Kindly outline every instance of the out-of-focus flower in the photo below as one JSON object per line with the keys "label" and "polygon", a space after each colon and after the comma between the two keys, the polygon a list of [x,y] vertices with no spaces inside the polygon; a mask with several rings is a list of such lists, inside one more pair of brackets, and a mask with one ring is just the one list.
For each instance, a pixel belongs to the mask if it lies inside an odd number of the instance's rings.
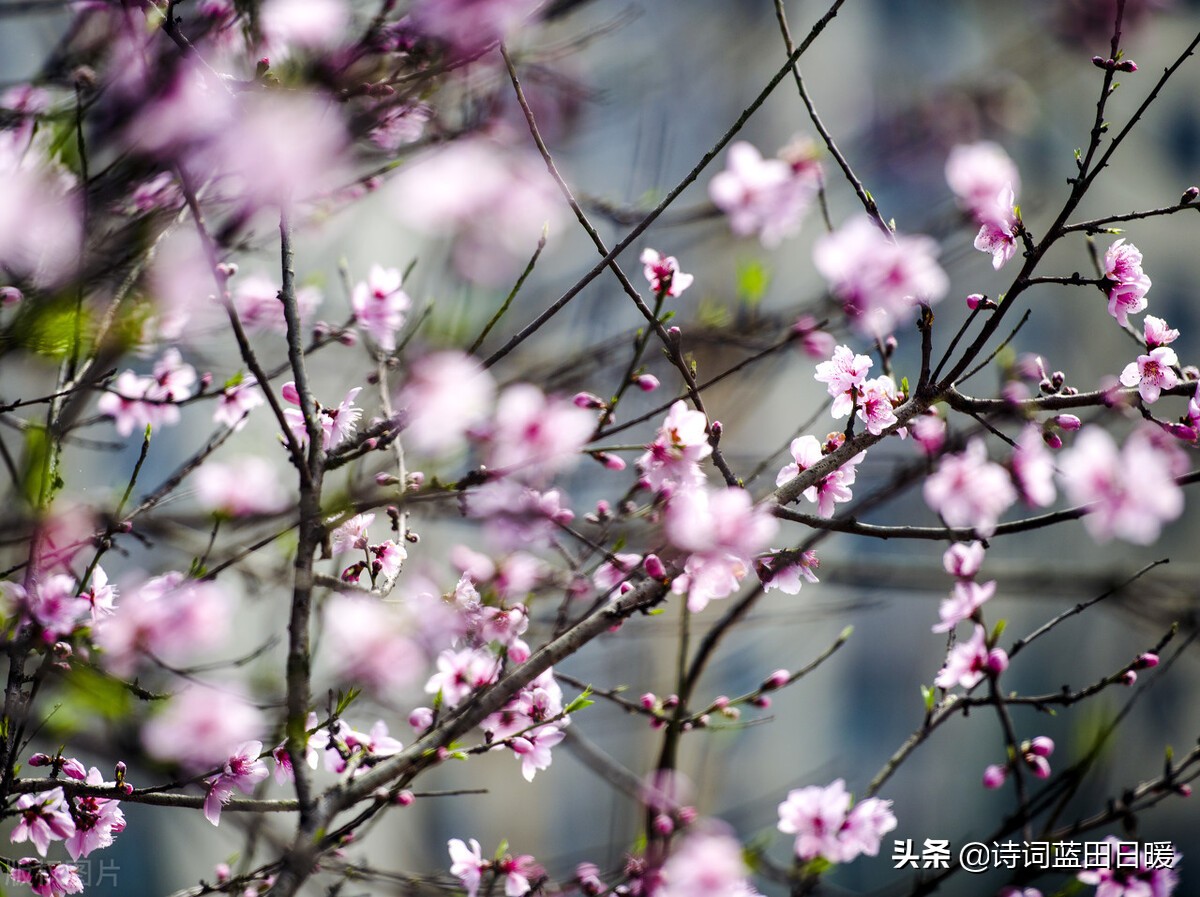
{"label": "out-of-focus flower", "polygon": [[142,727],[142,741],[148,751],[156,757],[177,762],[189,770],[202,770],[224,763],[237,749],[263,731],[265,722],[260,711],[228,686],[218,688],[191,684],[167,702],[165,707]]}

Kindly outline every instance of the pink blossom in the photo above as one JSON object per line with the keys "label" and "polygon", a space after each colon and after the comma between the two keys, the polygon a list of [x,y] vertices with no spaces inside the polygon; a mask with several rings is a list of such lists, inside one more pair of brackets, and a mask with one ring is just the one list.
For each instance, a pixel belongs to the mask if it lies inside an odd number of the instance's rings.
{"label": "pink blossom", "polygon": [[724,597],[731,593],[751,567],[753,555],[765,548],[778,529],[778,522],[764,506],[756,506],[746,490],[735,488],[714,491],[698,488],[674,494],[668,504],[665,522],[666,537],[675,547],[690,553],[683,576],[677,577],[672,587],[676,594],[688,593],[688,608],[697,613],[713,598]]}
{"label": "pink blossom", "polygon": [[[472,281],[494,284],[505,283],[524,265],[547,229],[555,227],[563,218],[563,204],[540,159],[491,139],[471,138],[451,141],[407,162],[392,183],[395,212],[405,225],[433,237],[453,237],[453,260],[459,272]],[[514,0],[428,0],[422,5],[431,11],[467,5],[480,7]],[[479,23],[469,18],[462,21],[476,33]]]}
{"label": "pink blossom", "polygon": [[480,366],[476,360],[462,353],[448,351],[430,354],[414,362],[407,381],[399,393],[398,404],[404,411],[404,440],[416,451],[424,455],[439,456],[459,450],[464,444],[467,434],[485,421],[491,409],[495,393],[495,385],[491,375]]}
{"label": "pink blossom", "polygon": [[[1112,835],[1103,839],[1108,849],[1103,853],[1110,859],[1107,867],[1086,869],[1076,874],[1080,882],[1096,886],[1095,897],[1171,897],[1178,883],[1178,875],[1173,868],[1175,860],[1171,860],[1171,867],[1161,867],[1151,868],[1147,861],[1146,850],[1135,842],[1132,856],[1127,843]],[[1167,855],[1177,857],[1172,845]]]}
{"label": "pink blossom", "polygon": [[390,539],[371,547],[370,551],[374,559],[373,563],[378,565],[377,574],[380,573],[389,580],[394,579],[400,572],[403,562],[408,556],[406,547]]}
{"label": "pink blossom", "polygon": [[122,604],[115,613],[98,620],[95,625],[95,641],[104,652],[102,660],[105,666],[117,675],[130,676],[145,655],[170,664],[182,663],[193,657],[200,656],[223,644],[232,610],[228,594],[218,583],[189,580],[182,573],[172,572],[150,580],[135,588],[124,588]]}
{"label": "pink blossom", "polygon": [[425,692],[436,695],[440,694],[443,704],[450,708],[455,707],[475,691],[492,683],[499,673],[499,660],[488,651],[472,648],[455,650],[446,648],[437,658],[437,671],[426,684]]}
{"label": "pink blossom", "polygon": [[880,435],[883,431],[897,422],[894,408],[898,398],[897,388],[892,378],[885,375],[863,382],[859,396],[857,415],[866,427],[867,431],[874,435]]}
{"label": "pink blossom", "polygon": [[230,801],[235,788],[246,794],[252,794],[257,783],[269,775],[266,765],[260,757],[264,748],[261,741],[248,741],[237,748],[228,758],[222,771],[217,775],[207,780],[207,793],[203,808],[206,819],[214,826],[219,825],[222,806]]}
{"label": "pink blossom", "polygon": [[535,14],[540,4],[535,0],[417,0],[411,12],[413,26],[421,32],[448,44],[456,55],[471,55],[482,51],[490,45],[503,40]]}
{"label": "pink blossom", "polygon": [[516,475],[527,481],[542,480],[573,465],[578,459],[579,450],[591,437],[595,422],[592,414],[574,406],[569,400],[543,394],[541,390],[530,384],[517,384],[507,388],[499,397],[488,438],[487,464],[490,469]]}
{"label": "pink blossom", "polygon": [[658,897],[745,897],[754,894],[740,841],[719,827],[715,825],[688,834],[662,867],[662,887],[656,892]]}
{"label": "pink blossom", "polygon": [[[822,479],[818,484],[808,487],[803,494],[808,501],[817,503],[819,516],[832,518],[836,504],[850,501],[853,496],[849,487],[856,481],[856,467],[865,457],[866,452],[862,452],[847,461],[840,467]],[[776,486],[781,486],[821,460],[823,456],[822,445],[812,435],[804,435],[793,440],[789,448],[794,461],[782,468],[777,475]]]}
{"label": "pink blossom", "polygon": [[709,196],[717,207],[727,215],[732,232],[740,236],[758,235],[764,246],[773,247],[797,231],[820,186],[820,167],[814,162],[794,166],[780,159],[765,159],[753,145],[743,140],[730,145],[725,170],[713,177],[709,187]]}
{"label": "pink blossom", "polygon": [[819,565],[819,561],[814,551],[806,551],[790,563],[775,570],[778,556],[769,556],[759,560],[764,572],[762,576],[765,591],[778,589],[785,594],[793,595],[799,593],[805,580],[811,583],[820,582],[814,571]]}
{"label": "pink blossom", "polygon": [[836,418],[846,417],[850,414],[869,370],[873,363],[869,356],[854,353],[849,347],[843,345],[835,348],[831,359],[816,365],[815,379],[826,384],[830,396],[835,398],[830,412]]}
{"label": "pink blossom", "polygon": [[[322,428],[322,447],[327,451],[337,447],[355,432],[362,410],[352,403],[361,390],[361,386],[350,389],[341,403],[335,408],[323,406],[314,400],[314,409],[318,425]],[[294,437],[301,446],[307,445],[308,435],[300,404],[300,398],[294,382],[290,381],[282,386],[281,393],[284,399],[296,407],[284,409],[284,416]]]}
{"label": "pink blossom", "polygon": [[643,249],[640,260],[644,267],[644,275],[655,294],[662,294],[669,297],[679,297],[694,281],[693,275],[682,272],[675,257],[671,256],[662,256],[654,249]]}
{"label": "pink blossom", "polygon": [[8,870],[13,881],[29,884],[34,893],[42,897],[64,897],[68,894],[81,893],[84,888],[83,883],[76,866],[64,863],[42,864],[31,858],[23,858]]}
{"label": "pink blossom", "polygon": [[976,213],[981,222],[981,227],[974,241],[974,246],[977,250],[992,254],[993,269],[998,270],[1012,258],[1016,251],[1019,240],[1018,234],[1020,223],[1014,208],[1015,199],[1012,186],[1007,184],[994,199],[991,205],[977,209]]}
{"label": "pink blossom", "polygon": [[222,424],[236,431],[241,430],[245,425],[250,411],[263,404],[265,400],[254,377],[240,379],[235,383],[224,388],[213,415],[214,423]]}
{"label": "pink blossom", "polygon": [[1129,387],[1137,385],[1143,401],[1148,405],[1157,401],[1162,390],[1174,387],[1178,382],[1178,377],[1172,368],[1179,363],[1175,351],[1165,346],[1160,346],[1138,357],[1137,361],[1129,363],[1124,369],[1120,377],[1122,385]]}
{"label": "pink blossom", "polygon": [[32,134],[33,118],[26,118],[25,126],[11,132],[0,133],[0,182],[5,186],[0,192],[0,265],[10,273],[29,276],[39,285],[50,286],[59,283],[72,274],[77,266],[82,233],[79,192],[74,177],[61,168],[43,161],[43,153],[29,147],[27,135]]}
{"label": "pink blossom", "polygon": [[485,520],[487,538],[502,551],[547,544],[560,525],[570,522],[575,514],[563,504],[563,495],[557,490],[541,492],[523,485],[509,478],[489,482],[463,496],[463,507],[467,516]]}
{"label": "pink blossom", "polygon": [[779,831],[796,835],[794,853],[803,862],[820,856],[834,863],[850,862],[861,854],[876,855],[883,835],[895,828],[896,820],[890,809],[891,802],[873,798],[861,802],[851,809],[851,796],[845,789],[844,780],[838,779],[827,787],[811,786],[790,791],[785,801],[779,805]]}
{"label": "pink blossom", "polygon": [[1029,505],[1035,507],[1047,507],[1054,502],[1056,495],[1053,478],[1055,470],[1053,458],[1042,437],[1042,430],[1034,423],[1029,423],[1021,432],[1012,456],[1012,466],[1013,478],[1023,500]]}
{"label": "pink blossom", "polygon": [[947,426],[945,421],[936,411],[932,410],[917,416],[910,422],[909,428],[914,440],[921,448],[926,455],[931,457],[937,455],[941,450],[945,442]]}
{"label": "pink blossom", "polygon": [[276,466],[258,456],[245,456],[226,463],[211,461],[203,465],[195,474],[198,504],[206,510],[232,517],[279,513],[290,504],[288,492],[280,481]]}
{"label": "pink blossom", "polygon": [[1064,450],[1059,478],[1071,502],[1089,507],[1083,519],[1084,526],[1097,542],[1106,542],[1114,537],[1138,544],[1150,544],[1158,538],[1163,523],[1173,520],[1182,513],[1184,502],[1183,493],[1175,481],[1173,449],[1156,444],[1147,430],[1138,430],[1129,436],[1120,453],[1111,437],[1102,427],[1090,426],[1081,430],[1072,448]]}
{"label": "pink blossom", "polygon": [[217,178],[226,197],[235,197],[245,211],[311,200],[340,185],[347,177],[343,158],[348,140],[336,105],[312,92],[292,91],[248,92],[240,96],[228,117],[189,163],[205,174]]}
{"label": "pink blossom", "polygon": [[936,472],[925,481],[924,496],[926,503],[952,527],[972,527],[982,537],[986,538],[994,532],[999,518],[1016,500],[1017,494],[1006,471],[998,464],[988,461],[986,446],[981,439],[973,439],[962,454],[944,456]]}
{"label": "pink blossom", "polygon": [[597,589],[609,596],[620,584],[629,580],[632,574],[636,572],[643,560],[642,555],[633,553],[615,553],[611,560],[607,560],[599,566],[593,575],[592,580]]}
{"label": "pink blossom", "polygon": [[932,627],[932,632],[947,632],[954,628],[957,624],[973,617],[977,610],[994,595],[996,585],[995,581],[978,584],[970,580],[959,580],[954,587],[950,598],[943,599],[939,608],[940,622]]}
{"label": "pink blossom", "polygon": [[348,23],[348,11],[342,0],[265,0],[257,18],[265,44],[259,49],[274,58],[286,58],[292,48],[320,50],[335,45]]}
{"label": "pink blossom", "polygon": [[395,269],[385,269],[375,264],[370,271],[368,281],[357,283],[350,298],[356,321],[384,351],[391,352],[396,348],[395,337],[404,324],[405,316],[411,305],[411,300],[401,288],[401,273]]}
{"label": "pink blossom", "polygon": [[[250,331],[272,330],[279,333],[286,333],[287,328],[279,286],[273,279],[262,275],[250,274],[240,278],[232,294],[232,303],[243,326]],[[324,297],[316,287],[299,287],[296,291],[297,311],[302,322],[310,318]]]}
{"label": "pink blossom", "polygon": [[834,296],[841,301],[847,314],[858,331],[867,336],[880,337],[887,334],[920,303],[935,303],[944,297],[949,287],[948,277],[936,261],[937,242],[926,236],[884,235],[869,216],[863,214],[855,217],[833,233],[819,237],[814,247],[814,260],[819,273],[826,279]]}
{"label": "pink blossom", "polygon": [[[315,771],[319,763],[318,749],[328,742],[328,730],[318,730],[318,718],[314,712],[309,712],[306,719],[305,728],[308,733],[305,743],[304,754],[304,762]],[[281,785],[293,782],[295,774],[289,754],[287,753],[285,741],[272,750],[272,758],[275,764],[275,780]]]}
{"label": "pink blossom", "polygon": [[945,166],[945,177],[951,189],[967,211],[977,218],[992,206],[1001,190],[1010,189],[1015,193],[1020,190],[1020,179],[1018,169],[1006,152],[997,144],[987,140],[971,144],[954,145],[949,154]]}
{"label": "pink blossom", "polygon": [[126,370],[119,375],[111,391],[106,391],[100,398],[97,404],[98,412],[114,419],[117,431],[123,437],[129,437],[135,428],[143,429],[150,424],[155,412],[152,405],[143,401],[152,381],[145,377],[140,377],[131,370]]}
{"label": "pink blossom", "polygon": [[351,551],[366,551],[370,542],[368,530],[376,515],[372,513],[362,513],[349,518],[332,530],[330,534],[331,553],[336,556]]}
{"label": "pink blossom", "polygon": [[514,753],[522,760],[522,774],[526,781],[532,782],[537,771],[548,768],[552,763],[551,749],[563,740],[564,736],[563,732],[555,726],[544,726],[512,739],[511,746]]}
{"label": "pink blossom", "polygon": [[414,639],[411,621],[394,606],[382,603],[371,597],[339,595],[326,600],[324,618],[327,656],[339,679],[364,686],[383,696],[406,687],[419,678],[425,662],[425,654]]}
{"label": "pink blossom", "polygon": [[708,420],[702,412],[691,410],[682,399],[672,405],[654,440],[636,463],[649,488],[658,491],[692,488],[705,480],[698,463],[710,455],[712,450],[707,434]]}
{"label": "pink blossom", "polygon": [[489,864],[483,860],[479,843],[474,839],[470,839],[470,849],[459,839],[450,839],[448,843],[449,854],[452,862],[450,870],[451,874],[459,878],[467,892],[467,897],[475,897],[482,877],[482,872]]}
{"label": "pink blossom", "polygon": [[93,606],[87,598],[78,594],[74,577],[64,574],[55,574],[34,582],[25,597],[26,614],[44,630],[44,636],[49,642],[69,635],[84,618],[89,616]]}
{"label": "pink blossom", "polygon": [[1164,320],[1148,314],[1143,320],[1143,329],[1144,337],[1148,351],[1173,342],[1179,337],[1180,333],[1177,329],[1170,328]]}
{"label": "pink blossom", "polygon": [[943,566],[947,573],[961,579],[969,579],[974,577],[981,567],[984,558],[985,550],[982,543],[978,541],[973,541],[969,543],[958,542],[951,545],[943,555]]}
{"label": "pink blossom", "polygon": [[553,668],[548,668],[499,711],[487,717],[481,726],[496,741],[509,738],[544,723],[552,722],[562,728],[570,723],[570,716],[562,716],[564,709],[562,689],[554,677]]}
{"label": "pink blossom", "polygon": [[1148,306],[1145,296],[1151,285],[1151,280],[1142,270],[1142,253],[1132,244],[1126,243],[1123,238],[1114,242],[1107,250],[1104,259],[1104,274],[1107,281],[1109,298],[1108,309],[1122,327],[1128,326],[1128,314],[1142,311]]}
{"label": "pink blossom", "polygon": [[51,841],[68,839],[75,834],[76,827],[62,789],[58,787],[48,791],[35,794],[24,794],[19,797],[16,806],[19,822],[10,835],[10,842],[17,843],[31,841],[40,855],[44,857]]}
{"label": "pink blossom", "polygon": [[976,624],[971,638],[954,646],[949,652],[944,666],[939,672],[934,681],[939,688],[950,689],[958,685],[966,689],[972,688],[980,682],[988,670],[989,653],[986,643],[986,633],[983,626]]}
{"label": "pink blossom", "polygon": [[221,764],[243,745],[265,728],[261,711],[227,686],[220,688],[198,685],[190,685],[170,699],[163,708],[142,727],[142,743],[154,757],[177,762],[186,769],[194,771],[208,769]]}
{"label": "pink blossom", "polygon": [[117,588],[109,583],[108,575],[98,563],[93,570],[87,588],[82,591],[79,597],[88,601],[91,606],[91,616],[93,622],[113,614],[116,608],[114,603],[118,592]]}

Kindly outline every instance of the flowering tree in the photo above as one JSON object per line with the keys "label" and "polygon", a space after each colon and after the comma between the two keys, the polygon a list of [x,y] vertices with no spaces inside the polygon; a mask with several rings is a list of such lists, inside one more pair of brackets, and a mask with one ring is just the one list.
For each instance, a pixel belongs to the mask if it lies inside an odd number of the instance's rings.
{"label": "flowering tree", "polygon": [[[1099,895],[1169,895],[1179,881],[1173,844],[1141,837],[1135,823],[1154,806],[1186,797],[1200,770],[1200,749],[1145,758],[1139,780],[1083,789],[1127,709],[1062,762],[1039,717],[1127,688],[1130,707],[1191,643],[1174,624],[1108,665],[1101,678],[1060,688],[1018,668],[1023,652],[1161,564],[1131,565],[1118,585],[1070,606],[1015,639],[992,610],[1004,536],[1081,525],[1093,542],[1150,545],[1182,514],[1200,422],[1200,375],[1170,347],[1182,334],[1150,310],[1154,251],[1137,248],[1139,223],[1196,210],[1200,190],[1131,212],[1084,217],[1079,211],[1200,42],[1197,34],[1141,92],[1132,112],[1111,118],[1118,78],[1138,72],[1122,41],[1149,4],[1105,3],[1101,40],[1082,10],[1067,13],[1096,47],[1094,120],[1048,210],[1023,218],[1019,169],[999,143],[964,138],[937,160],[958,208],[941,241],[888,217],[818,113],[798,63],[837,23],[839,0],[794,35],[784,0],[776,0],[778,70],[681,180],[643,208],[596,200],[560,170],[552,144],[570,131],[570,105],[539,89],[564,53],[595,33],[570,30],[585,1],[426,0],[356,9],[337,0],[80,3],[42,75],[0,98],[1,423],[0,450],[8,478],[2,582],[7,674],[0,738],[0,795],[14,820],[5,869],[42,896],[83,891],[77,861],[137,835],[121,807],[139,803],[164,818],[190,813],[245,836],[234,862],[215,854],[205,880],[174,882],[182,895],[336,893],[367,880],[373,892],[719,895],[818,892],[846,866],[891,852],[889,878],[916,895],[953,887],[981,863],[910,830],[888,786],[917,753],[952,749],[942,731],[997,720],[999,735],[965,786],[1006,790],[1008,801],[979,835],[1010,894],[1094,884]],[[794,778],[746,831],[701,811],[687,789],[688,743],[765,718],[774,694],[827,674],[851,629],[789,670],[756,656],[755,686],[738,695],[713,694],[706,676],[759,604],[788,601],[818,579],[818,548],[833,538],[943,543],[939,607],[924,607],[931,663],[912,673],[911,737],[889,747],[879,771],[839,768],[821,781]],[[524,780],[550,776],[567,749],[636,804],[637,830],[620,864],[554,864],[462,832],[415,870],[369,852],[375,825],[418,801],[490,801],[487,794],[426,784],[501,752]],[[708,322],[689,303],[704,287],[683,247],[699,231],[771,252],[808,251],[821,280],[782,313]],[[711,408],[714,388],[784,357],[827,401],[787,412],[791,439],[740,458]],[[1077,387],[1045,360],[1009,349],[1060,287],[1081,295],[1078,316],[1127,333],[1132,341],[1103,383]],[[578,666],[659,615],[673,621],[669,681],[593,681]],[[362,270],[344,262],[332,287],[310,261],[360,203],[422,251],[392,248]],[[563,357],[555,318],[599,281],[640,316],[637,330]],[[784,81],[800,92],[802,137],[770,157],[741,134]],[[656,734],[635,769],[604,755],[586,735],[602,701]],[[961,284],[938,260],[957,232],[978,250]],[[577,272],[556,297],[536,276],[545,256]],[[984,369],[998,374],[995,394],[978,394],[967,382]],[[578,226],[595,256],[575,259],[565,234]],[[740,350],[737,362],[710,365],[703,348]],[[973,291],[993,271],[1007,279],[997,296]],[[744,289],[762,297],[764,268],[749,266]],[[549,375],[521,358],[536,347],[555,364]],[[1014,837],[1026,846],[1022,863],[1001,862]],[[1090,274],[1057,265],[1090,252]],[[689,187],[700,212],[675,209]]]}

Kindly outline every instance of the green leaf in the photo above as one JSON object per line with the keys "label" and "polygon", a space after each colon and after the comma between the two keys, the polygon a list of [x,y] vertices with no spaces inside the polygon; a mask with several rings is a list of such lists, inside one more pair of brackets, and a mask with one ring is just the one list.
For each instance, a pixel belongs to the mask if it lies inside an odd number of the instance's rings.
{"label": "green leaf", "polygon": [[746,306],[752,308],[760,303],[770,285],[772,276],[770,270],[761,260],[752,259],[738,263],[736,273],[737,295],[739,300]]}
{"label": "green leaf", "polygon": [[928,686],[922,685],[920,689],[924,706],[926,712],[932,711],[935,698],[935,690]]}
{"label": "green leaf", "polygon": [[338,694],[338,698],[334,715],[341,716],[345,711],[362,693],[362,689],[357,687],[351,687],[348,691],[344,693],[339,690]]}
{"label": "green leaf", "polygon": [[589,685],[581,694],[571,701],[564,711],[568,715],[585,709],[596,703],[588,698],[593,691]]}
{"label": "green leaf", "polygon": [[906,376],[902,378],[900,385],[900,390],[907,396],[910,390],[908,377]]}

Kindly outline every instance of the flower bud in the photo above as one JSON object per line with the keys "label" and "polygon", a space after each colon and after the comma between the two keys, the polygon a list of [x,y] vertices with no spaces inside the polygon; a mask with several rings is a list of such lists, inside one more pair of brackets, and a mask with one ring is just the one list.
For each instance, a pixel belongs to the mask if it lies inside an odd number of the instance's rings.
{"label": "flower bud", "polygon": [[986,767],[983,776],[982,782],[984,789],[993,790],[1000,788],[1004,783],[1008,774],[1008,768],[1004,766],[994,764]]}
{"label": "flower bud", "polygon": [[1116,70],[1128,73],[1132,73],[1138,70],[1137,64],[1132,59],[1125,59],[1116,64]]}
{"label": "flower bud", "polygon": [[394,486],[399,485],[399,479],[395,476],[386,472],[380,472],[375,475],[374,480],[376,484],[381,487]]}
{"label": "flower bud", "polygon": [[214,874],[218,882],[221,883],[228,881],[231,876],[231,867],[226,863],[222,862],[217,864],[214,868]]}
{"label": "flower bud", "polygon": [[1061,437],[1057,433],[1045,431],[1042,434],[1043,441],[1050,449],[1057,450],[1062,448],[1063,444]]}
{"label": "flower bud", "polygon": [[674,830],[675,826],[673,821],[667,814],[657,814],[653,821],[653,827],[655,832],[662,836],[670,835]]}
{"label": "flower bud", "polygon": [[640,696],[639,702],[644,709],[649,710],[653,710],[657,703],[657,698],[653,693],[647,692]]}
{"label": "flower bud", "polygon": [[394,803],[399,806],[404,807],[410,806],[415,801],[415,796],[411,790],[405,789],[398,792],[394,798]]}
{"label": "flower bud", "polygon": [[1054,423],[1063,430],[1070,431],[1077,431],[1081,426],[1081,421],[1078,416],[1071,414],[1061,414],[1053,418]]}
{"label": "flower bud", "polygon": [[1158,665],[1160,660],[1158,655],[1150,652],[1146,652],[1139,656],[1135,662],[1134,667],[1139,670],[1152,668]]}
{"label": "flower bud", "polygon": [[766,695],[760,695],[751,699],[751,703],[756,707],[763,709],[767,709],[771,706],[772,702],[770,697]]}
{"label": "flower bud", "polygon": [[601,409],[606,407],[606,403],[599,397],[591,393],[585,392],[579,392],[573,398],[573,403],[578,407],[584,409]]}
{"label": "flower bud", "polygon": [[1132,669],[1127,669],[1121,677],[1123,685],[1130,686],[1135,684],[1137,680],[1137,673]]}
{"label": "flower bud", "polygon": [[644,392],[652,392],[660,386],[660,382],[656,376],[649,374],[643,374],[634,378],[634,383]]}
{"label": "flower bud", "polygon": [[63,774],[72,779],[79,781],[85,781],[87,777],[87,770],[79,760],[74,758],[68,758],[62,764],[62,770]]}
{"label": "flower bud", "polygon": [[678,696],[674,694],[671,694],[664,699],[662,703],[663,707],[667,709],[672,709],[680,705],[680,700]]}
{"label": "flower bud", "polygon": [[787,684],[790,677],[789,671],[785,669],[780,669],[775,671],[762,683],[762,690],[772,690],[780,688]]}
{"label": "flower bud", "polygon": [[31,755],[27,762],[28,765],[36,768],[51,765],[52,759],[48,754],[39,752]]}
{"label": "flower bud", "polygon": [[690,825],[695,822],[699,815],[698,811],[695,807],[689,806],[684,806],[679,808],[676,814],[680,824],[686,826]]}
{"label": "flower bud", "polygon": [[19,303],[24,299],[24,295],[18,288],[11,286],[0,287],[0,307],[7,307],[15,305]]}
{"label": "flower bud", "polygon": [[431,708],[422,706],[414,709],[410,714],[408,718],[409,725],[417,732],[421,732],[427,729],[432,725],[434,716],[433,712]]}
{"label": "flower bud", "polygon": [[730,703],[728,696],[720,695],[714,699],[712,704],[713,708],[719,711],[724,710]]}
{"label": "flower bud", "polygon": [[1108,60],[1101,56],[1095,54],[1090,61],[1097,67],[1103,69],[1109,68],[1112,61]]}
{"label": "flower bud", "polygon": [[1194,186],[1190,186],[1181,196],[1180,204],[1189,204],[1196,201],[1197,198],[1200,197],[1200,187]]}
{"label": "flower bud", "polygon": [[659,557],[653,554],[648,554],[643,561],[643,566],[647,574],[652,578],[658,580],[665,578],[666,574],[666,570],[665,566]]}
{"label": "flower bud", "polygon": [[985,298],[984,294],[974,293],[967,296],[965,301],[968,308],[973,311],[977,309],[984,300]]}
{"label": "flower bud", "polygon": [[987,661],[987,667],[993,674],[997,674],[1003,673],[1007,668],[1009,662],[1007,652],[1000,648],[995,648],[988,654]]}
{"label": "flower bud", "polygon": [[1053,740],[1045,736],[1037,736],[1030,741],[1028,751],[1038,756],[1045,757],[1051,756],[1054,751],[1055,747]]}

